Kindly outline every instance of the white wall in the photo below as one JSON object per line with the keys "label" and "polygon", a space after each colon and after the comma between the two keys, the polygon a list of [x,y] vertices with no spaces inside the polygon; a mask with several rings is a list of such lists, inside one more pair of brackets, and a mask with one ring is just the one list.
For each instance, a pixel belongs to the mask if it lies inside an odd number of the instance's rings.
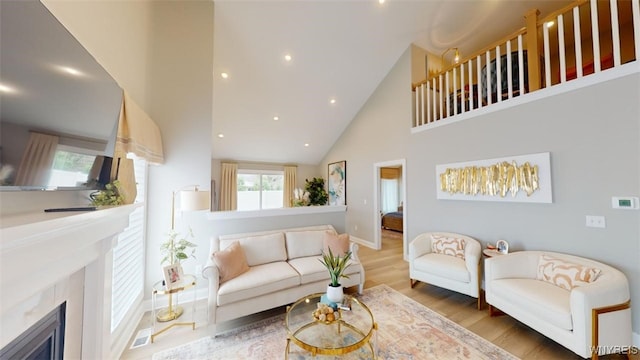
{"label": "white wall", "polygon": [[[374,217],[373,200],[375,171],[374,163],[401,159],[407,156],[410,139],[411,111],[411,52],[409,48],[399,59],[388,75],[383,80],[336,143],[321,162],[320,168],[326,178],[327,164],[346,159],[347,197],[347,216],[346,231],[352,235],[370,242],[370,246],[374,246],[374,230],[373,225]],[[406,202],[411,203],[411,195]],[[412,194],[409,187],[407,194]]]}
{"label": "white wall", "polygon": [[[637,100],[640,96],[639,75],[635,74],[440,127],[409,135],[411,112],[409,55],[405,53],[359,113],[325,159],[324,163],[341,160],[347,160],[347,226],[350,233],[373,242],[373,218],[369,215],[373,210],[371,202],[362,203],[372,197],[372,163],[407,157],[407,203],[405,209],[409,240],[424,231],[445,230],[459,232],[475,237],[484,243],[504,239],[509,242],[512,250],[541,249],[570,253],[602,261],[622,270],[629,279],[632,295],[631,304],[640,304],[640,212],[611,209],[611,196],[640,196],[640,106]],[[552,204],[538,204],[437,200],[435,166],[447,163],[518,155],[551,151],[552,183],[554,200]],[[604,229],[585,228],[585,215],[604,215],[608,226]],[[640,307],[632,306],[636,344],[640,339]],[[372,146],[368,144],[389,144],[389,146]],[[360,229],[356,232],[353,228],[357,223]]]}
{"label": "white wall", "polygon": [[[202,189],[209,189],[211,169],[212,95],[213,83],[213,3],[206,1],[177,2],[173,1],[154,1],[151,14],[152,24],[148,72],[149,94],[149,114],[159,126],[163,136],[165,163],[161,166],[150,167],[149,178],[147,243],[146,248],[146,298],[150,298],[152,284],[162,277],[159,251],[160,243],[165,240],[170,227],[172,191],[193,185],[200,185]],[[176,219],[176,229],[184,233],[190,226],[195,236],[194,242],[198,244],[196,255],[198,262],[204,262],[208,257],[209,224],[206,219],[206,212],[186,213]],[[195,273],[196,261],[190,260],[182,264],[186,273]]]}

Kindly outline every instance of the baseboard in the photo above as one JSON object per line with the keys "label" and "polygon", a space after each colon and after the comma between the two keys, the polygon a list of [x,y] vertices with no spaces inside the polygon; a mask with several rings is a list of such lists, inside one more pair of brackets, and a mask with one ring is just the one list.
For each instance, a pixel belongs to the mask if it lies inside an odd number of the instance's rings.
{"label": "baseboard", "polygon": [[353,240],[353,242],[367,247],[375,250],[379,250],[375,248],[375,244],[372,243],[363,239],[350,235],[349,237],[352,242]]}

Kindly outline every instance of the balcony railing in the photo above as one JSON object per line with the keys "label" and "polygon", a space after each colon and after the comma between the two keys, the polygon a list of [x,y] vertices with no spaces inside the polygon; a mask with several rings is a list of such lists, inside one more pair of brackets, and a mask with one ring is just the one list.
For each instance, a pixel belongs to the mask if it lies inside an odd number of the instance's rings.
{"label": "balcony railing", "polygon": [[422,127],[496,104],[540,89],[558,85],[640,59],[640,0],[580,0],[541,19],[537,10],[531,10],[525,16],[526,26],[501,40],[488,46],[457,64],[447,67],[414,86],[414,115],[413,128]]}

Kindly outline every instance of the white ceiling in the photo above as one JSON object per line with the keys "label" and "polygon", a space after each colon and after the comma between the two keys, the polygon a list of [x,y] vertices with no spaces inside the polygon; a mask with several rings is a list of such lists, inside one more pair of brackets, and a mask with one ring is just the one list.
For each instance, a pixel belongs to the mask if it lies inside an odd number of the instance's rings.
{"label": "white ceiling", "polygon": [[[426,1],[388,0],[382,5],[376,0],[329,1],[325,0],[249,1],[215,0],[214,45],[213,158],[230,160],[279,163],[318,164],[336,141],[401,55],[413,43],[435,54],[440,54],[449,47],[458,47],[463,55],[474,52],[524,26],[524,15],[529,9],[538,8],[542,16],[571,2],[562,0],[542,1],[520,0],[432,0]],[[283,59],[288,52],[294,59],[288,63]],[[228,79],[220,78],[222,71],[230,74]],[[329,104],[329,98],[336,98],[336,105]]]}

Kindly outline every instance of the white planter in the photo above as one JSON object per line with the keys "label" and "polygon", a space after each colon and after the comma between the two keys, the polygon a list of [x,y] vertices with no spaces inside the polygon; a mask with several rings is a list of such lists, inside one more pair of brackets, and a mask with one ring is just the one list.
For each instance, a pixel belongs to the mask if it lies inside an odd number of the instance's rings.
{"label": "white planter", "polygon": [[327,298],[328,300],[337,304],[342,302],[343,298],[343,288],[340,284],[338,287],[334,287],[328,284],[327,289]]}

